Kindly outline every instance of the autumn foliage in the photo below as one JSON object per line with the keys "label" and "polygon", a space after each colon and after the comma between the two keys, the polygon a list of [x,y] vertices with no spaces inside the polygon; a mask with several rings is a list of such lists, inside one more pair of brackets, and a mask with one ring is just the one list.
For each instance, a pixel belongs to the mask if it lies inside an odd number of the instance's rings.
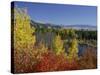
{"label": "autumn foliage", "polygon": [[62,53],[63,51],[64,53],[63,43],[63,39],[62,41],[60,35],[58,35],[56,36],[55,37],[53,41],[53,46],[54,52],[58,55]]}
{"label": "autumn foliage", "polygon": [[[96,55],[97,55],[95,51],[91,48],[86,48],[88,49],[84,51],[83,55],[79,57],[78,54],[79,50],[78,49],[78,42],[77,35],[76,35],[74,30],[72,29],[66,30],[54,30],[54,32],[53,31],[52,29],[49,31],[54,33],[57,31],[57,33],[53,39],[52,37],[53,46],[54,47],[50,48],[42,41],[44,40],[40,41],[37,45],[36,40],[35,32],[36,34],[36,29],[35,27],[31,27],[30,22],[31,21],[30,18],[27,13],[23,13],[20,8],[15,8],[14,11],[15,15],[14,24],[14,71],[15,73],[32,72],[39,72],[56,71],[74,70],[81,69],[87,69],[96,68],[97,64],[97,59]],[[64,46],[64,41],[67,44],[68,48],[69,49],[65,49]],[[40,32],[44,34],[47,32],[45,31]],[[66,34],[66,37],[64,37],[63,33]],[[19,11],[20,9],[20,13]]]}
{"label": "autumn foliage", "polygon": [[78,62],[79,62],[80,69],[92,69],[90,68],[95,69],[97,66],[97,53],[94,49],[93,51],[93,48],[88,48],[84,51],[84,55],[81,57],[80,58]]}
{"label": "autumn foliage", "polygon": [[[39,62],[35,67],[35,71],[37,72],[41,72],[42,70],[42,72],[49,71],[58,71],[71,70],[78,69],[78,63],[75,61],[70,62],[66,59],[68,58],[65,58],[62,54],[60,55],[55,55],[54,53],[50,52],[43,54],[42,57]],[[63,58],[63,59],[62,60],[62,58]]]}

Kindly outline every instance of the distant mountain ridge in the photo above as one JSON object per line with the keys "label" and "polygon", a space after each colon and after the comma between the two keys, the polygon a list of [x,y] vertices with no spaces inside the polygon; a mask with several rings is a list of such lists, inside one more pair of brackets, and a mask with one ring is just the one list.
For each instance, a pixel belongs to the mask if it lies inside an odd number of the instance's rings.
{"label": "distant mountain ridge", "polygon": [[97,26],[87,25],[67,25],[65,26],[62,27],[69,29],[68,28],[78,29],[77,30],[83,29],[86,30],[97,30]]}
{"label": "distant mountain ridge", "polygon": [[78,25],[59,25],[47,23],[42,23],[36,22],[32,20],[31,21],[31,25],[35,27],[39,27],[52,28],[57,28],[70,29],[83,30],[81,29],[86,30],[97,30],[97,26],[89,25],[80,25],[82,24]]}

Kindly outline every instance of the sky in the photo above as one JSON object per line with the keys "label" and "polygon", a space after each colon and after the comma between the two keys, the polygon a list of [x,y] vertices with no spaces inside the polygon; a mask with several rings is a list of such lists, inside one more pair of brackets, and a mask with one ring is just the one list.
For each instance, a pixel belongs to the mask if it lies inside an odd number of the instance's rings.
{"label": "sky", "polygon": [[20,8],[27,8],[27,12],[33,21],[44,23],[48,23],[60,25],[78,25],[76,24],[81,25],[79,24],[84,25],[91,25],[96,26],[97,24],[97,7],[95,6],[84,6],[76,5],[60,4],[53,4],[41,3],[21,2],[15,2],[15,6],[19,7]]}

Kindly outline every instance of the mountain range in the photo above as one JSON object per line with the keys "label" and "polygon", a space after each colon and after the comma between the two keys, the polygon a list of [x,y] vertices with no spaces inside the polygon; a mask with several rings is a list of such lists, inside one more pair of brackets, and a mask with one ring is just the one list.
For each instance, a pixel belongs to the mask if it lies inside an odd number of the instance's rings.
{"label": "mountain range", "polygon": [[31,21],[31,26],[33,26],[37,28],[39,27],[40,29],[40,27],[49,28],[57,28],[70,29],[83,30],[97,30],[97,26],[89,25],[84,25],[80,24],[79,26],[79,24],[75,25],[59,25],[48,23],[42,23],[36,22],[32,20]]}

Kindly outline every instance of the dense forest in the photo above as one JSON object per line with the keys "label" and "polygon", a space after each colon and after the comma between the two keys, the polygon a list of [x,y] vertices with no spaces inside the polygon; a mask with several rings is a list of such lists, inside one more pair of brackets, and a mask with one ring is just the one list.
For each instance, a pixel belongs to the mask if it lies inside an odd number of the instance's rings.
{"label": "dense forest", "polygon": [[[61,28],[48,28],[50,27],[46,28],[44,25],[41,27],[35,27],[35,26],[31,24],[31,19],[29,15],[24,10],[26,9],[20,8],[13,8],[12,11],[14,11],[14,18],[12,18],[12,21],[14,21],[14,30],[11,31],[15,33],[13,34],[14,44],[14,71],[15,73],[30,72],[38,72],[55,71],[73,70],[84,69],[93,69],[97,67],[97,31],[84,30],[80,30]],[[81,46],[86,46],[82,52],[80,56],[79,54],[80,54],[79,46],[83,45]]]}

